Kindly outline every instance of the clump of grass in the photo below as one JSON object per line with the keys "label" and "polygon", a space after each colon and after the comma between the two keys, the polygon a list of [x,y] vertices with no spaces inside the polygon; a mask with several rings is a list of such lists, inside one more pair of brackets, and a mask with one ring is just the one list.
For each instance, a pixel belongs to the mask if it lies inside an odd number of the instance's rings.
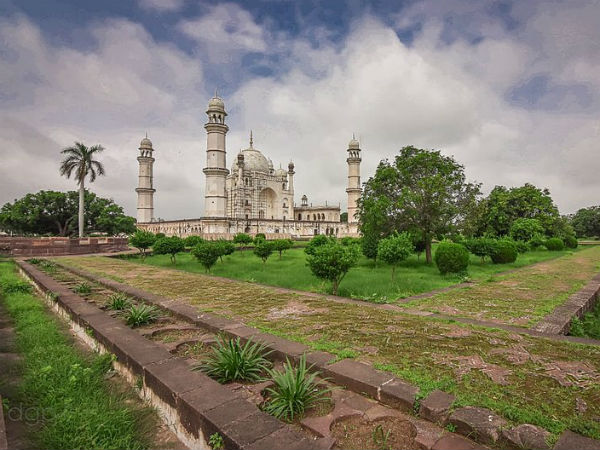
{"label": "clump of grass", "polygon": [[40,258],[31,258],[26,261],[30,263],[30,264],[37,265],[38,265],[44,260]]}
{"label": "clump of grass", "polygon": [[600,301],[592,311],[585,314],[582,319],[575,317],[572,320],[569,334],[573,336],[584,337],[589,337],[595,339],[600,339]]}
{"label": "clump of grass", "polygon": [[212,434],[209,438],[209,442],[208,442],[212,450],[220,450],[224,449],[224,441],[222,436],[217,432]]}
{"label": "clump of grass", "polygon": [[273,388],[267,388],[266,392],[269,398],[263,409],[268,413],[279,419],[290,422],[294,420],[294,417],[302,416],[306,410],[318,403],[329,401],[327,395],[332,389],[324,387],[316,379],[320,372],[310,372],[310,367],[307,368],[305,355],[303,355],[295,368],[288,358],[282,371],[269,369],[268,373],[272,379],[275,385]]}
{"label": "clump of grass", "polygon": [[21,280],[14,278],[2,278],[0,281],[0,290],[4,295],[8,295],[18,293],[23,293],[27,294],[32,292],[32,288],[31,284]]}
{"label": "clump of grass", "polygon": [[138,306],[131,306],[125,315],[126,324],[134,328],[155,322],[160,316],[158,308],[152,305],[147,305],[143,304]]}
{"label": "clump of grass", "polygon": [[81,295],[86,295],[91,294],[92,290],[92,286],[87,282],[86,281],[82,281],[74,288],[74,292]]}
{"label": "clump of grass", "polygon": [[108,298],[108,309],[119,311],[125,310],[131,306],[131,302],[129,298],[125,294],[121,293],[113,293]]}
{"label": "clump of grass", "polygon": [[235,339],[228,339],[222,336],[218,336],[216,345],[213,347],[212,352],[205,361],[195,367],[194,370],[200,370],[221,383],[225,383],[233,381],[248,381],[253,382],[260,381],[263,373],[267,371],[272,363],[265,358],[270,352],[265,352],[265,345],[257,342],[253,342],[250,338],[245,344],[242,344],[239,337]]}

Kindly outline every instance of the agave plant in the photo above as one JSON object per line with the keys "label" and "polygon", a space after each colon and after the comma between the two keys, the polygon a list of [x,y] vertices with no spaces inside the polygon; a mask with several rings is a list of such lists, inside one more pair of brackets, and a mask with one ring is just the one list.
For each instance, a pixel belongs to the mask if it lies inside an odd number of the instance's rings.
{"label": "agave plant", "polygon": [[127,325],[135,328],[144,325],[149,324],[155,321],[160,317],[159,310],[155,306],[142,304],[138,306],[131,306],[129,310],[126,312],[125,317]]}
{"label": "agave plant", "polygon": [[267,371],[275,385],[274,387],[265,389],[269,399],[263,408],[268,413],[279,419],[291,422],[297,416],[302,416],[306,410],[320,402],[325,402],[329,401],[328,394],[332,389],[323,387],[322,383],[316,380],[319,372],[309,372],[312,366],[307,368],[305,355],[300,358],[297,366],[293,366],[287,358],[282,371],[274,370],[270,369]]}
{"label": "agave plant", "polygon": [[108,302],[109,300],[108,307],[109,309],[117,311],[121,311],[126,309],[131,306],[131,302],[129,298],[125,294],[121,293],[113,293],[108,298]]}
{"label": "agave plant", "polygon": [[84,281],[81,281],[74,289],[75,292],[81,295],[86,295],[91,293],[92,291],[92,287],[88,282]]}
{"label": "agave plant", "polygon": [[263,373],[267,371],[271,366],[271,362],[265,358],[270,352],[265,352],[265,345],[257,342],[253,342],[250,338],[245,344],[242,344],[239,337],[235,339],[228,339],[222,336],[218,336],[216,344],[213,348],[211,353],[205,361],[194,368],[196,370],[200,370],[221,383],[226,383],[232,381],[260,381]]}

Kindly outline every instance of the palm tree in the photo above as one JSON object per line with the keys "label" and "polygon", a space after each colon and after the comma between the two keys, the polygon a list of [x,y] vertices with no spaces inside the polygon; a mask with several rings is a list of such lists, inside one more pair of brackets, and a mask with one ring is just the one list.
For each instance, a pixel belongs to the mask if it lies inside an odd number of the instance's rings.
{"label": "palm tree", "polygon": [[98,175],[104,175],[105,171],[103,166],[100,162],[93,159],[94,155],[103,151],[105,149],[100,145],[96,145],[89,148],[80,142],[75,142],[74,146],[64,148],[60,153],[66,156],[61,163],[60,170],[60,174],[70,178],[74,171],[74,177],[79,185],[79,214],[78,218],[79,238],[83,237],[84,227],[84,200],[85,190],[84,185],[86,177],[90,174],[90,182],[94,182]]}

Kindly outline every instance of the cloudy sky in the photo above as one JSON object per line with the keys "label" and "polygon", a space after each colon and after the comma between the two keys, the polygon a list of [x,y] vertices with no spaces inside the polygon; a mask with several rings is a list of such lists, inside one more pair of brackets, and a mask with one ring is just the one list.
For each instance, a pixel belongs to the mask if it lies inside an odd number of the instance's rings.
{"label": "cloudy sky", "polygon": [[296,165],[296,202],[305,193],[314,204],[328,200],[345,206],[346,147],[355,132],[363,150],[363,180],[368,179],[381,159],[390,158],[404,145],[440,149],[465,165],[469,179],[481,182],[486,193],[496,185],[514,186],[529,182],[549,188],[562,213],[600,203],[600,1],[372,1],[306,1],[264,0],[229,2],[186,0],[70,0],[0,0],[0,204],[39,189],[75,189],[75,183],[58,176],[59,150],[77,140],[107,147],[102,157],[108,173],[91,187],[99,195],[111,197],[134,216],[138,141],[147,133],[155,146],[155,214],[165,220],[202,215],[205,153],[205,108],[216,87],[229,112],[228,167],[239,149],[247,147],[249,130],[254,130],[255,145],[278,166],[292,159]]}

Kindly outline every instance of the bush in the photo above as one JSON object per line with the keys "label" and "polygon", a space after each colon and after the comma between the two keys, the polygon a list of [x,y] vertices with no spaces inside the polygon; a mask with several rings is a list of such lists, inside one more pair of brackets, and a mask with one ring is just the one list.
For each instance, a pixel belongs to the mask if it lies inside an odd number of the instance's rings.
{"label": "bush", "polygon": [[574,249],[578,247],[578,242],[575,236],[571,235],[566,235],[563,240],[566,247],[572,249]]}
{"label": "bush", "polygon": [[528,242],[517,240],[518,241],[514,241],[517,249],[517,251],[520,255],[521,254],[525,253],[530,250],[530,247]]}
{"label": "bush", "polygon": [[479,237],[477,238],[472,238],[465,241],[465,245],[468,250],[475,255],[480,257],[483,264],[485,262],[485,258],[490,256],[494,246],[495,240],[491,238],[485,237]]}
{"label": "bush", "polygon": [[377,260],[378,245],[380,238],[376,235],[372,233],[367,233],[362,236],[361,242],[361,249],[364,256],[370,259]]}
{"label": "bush", "polygon": [[280,260],[282,257],[282,252],[283,252],[288,249],[292,248],[294,242],[288,239],[279,239],[272,242],[274,251],[278,251]]}
{"label": "bush", "polygon": [[266,235],[263,233],[257,233],[254,238],[253,240],[254,244],[258,244],[262,242],[266,241]]}
{"label": "bush", "polygon": [[510,236],[513,240],[518,241],[527,242],[531,240],[534,236],[539,235],[544,233],[544,228],[541,224],[539,220],[530,218],[520,218],[515,220],[512,224],[510,228]]}
{"label": "bush", "polygon": [[548,239],[544,242],[544,246],[550,251],[560,251],[564,249],[564,243],[562,239],[555,237],[553,238]]}
{"label": "bush", "polygon": [[500,239],[495,242],[491,255],[492,262],[495,264],[500,264],[511,263],[517,260],[518,253],[517,246],[513,240],[505,239]]}
{"label": "bush", "polygon": [[168,237],[160,238],[155,241],[153,245],[153,253],[158,255],[165,254],[169,254],[170,256],[171,263],[176,264],[176,254],[185,250],[185,244],[184,240],[177,236]]}
{"label": "bush", "polygon": [[155,235],[156,239],[160,239],[166,237],[166,235],[164,233],[160,232],[159,233],[155,233],[157,234]]}
{"label": "bush", "polygon": [[242,249],[242,247],[246,246],[252,243],[253,241],[252,237],[249,235],[245,233],[238,233],[234,236],[233,240],[234,244],[238,244],[240,252]]}
{"label": "bush", "polygon": [[356,238],[348,236],[347,236],[340,239],[340,243],[344,246],[355,245],[359,245],[361,242],[360,238]]}
{"label": "bush", "polygon": [[449,273],[458,273],[465,272],[468,266],[469,260],[469,250],[461,244],[449,242],[441,242],[438,246],[434,256],[434,261],[439,270],[442,275]]}
{"label": "bush", "polygon": [[263,263],[264,264],[273,252],[274,248],[273,242],[267,241],[259,241],[259,243],[255,246],[254,251],[255,255],[262,259]]}
{"label": "bush", "polygon": [[275,417],[289,422],[293,421],[295,416],[302,416],[307,409],[318,403],[329,401],[327,395],[331,389],[325,387],[315,379],[321,374],[318,372],[311,372],[311,367],[306,368],[306,358],[303,354],[295,368],[287,358],[282,371],[272,370],[267,370],[274,383],[274,387],[265,389],[268,397],[264,410]]}
{"label": "bush", "polygon": [[409,257],[413,250],[413,245],[411,235],[405,232],[401,234],[396,233],[390,237],[380,240],[378,246],[378,258],[388,264],[392,265],[392,282],[394,279],[396,265],[402,261]]}
{"label": "bush", "polygon": [[261,380],[263,372],[270,368],[271,364],[266,358],[269,352],[265,351],[265,344],[254,342],[250,339],[243,345],[242,345],[239,337],[234,340],[218,336],[216,344],[206,361],[194,367],[194,370],[200,370],[221,383],[225,383],[233,381],[246,381],[255,382]]}
{"label": "bush", "polygon": [[152,323],[157,320],[160,316],[158,308],[152,305],[147,305],[143,304],[138,306],[132,306],[127,312],[125,316],[126,323],[133,328]]}
{"label": "bush", "polygon": [[130,238],[130,244],[139,250],[143,261],[146,256],[146,250],[152,246],[157,239],[158,235],[154,235],[154,234],[148,231],[141,230],[137,230]]}
{"label": "bush", "polygon": [[360,256],[358,246],[343,246],[334,240],[324,245],[318,246],[314,251],[314,253],[307,256],[307,263],[313,274],[319,278],[324,280],[331,281],[333,294],[337,296],[339,285],[349,270],[356,265]]}
{"label": "bush", "polygon": [[[310,240],[304,250],[307,255],[314,255],[314,253],[318,247],[328,244],[333,240],[324,235],[316,235]],[[335,238],[332,239],[335,240]]]}
{"label": "bush", "polygon": [[528,244],[531,250],[535,250],[539,248],[544,246],[544,239],[543,235],[539,234],[536,234],[538,235],[534,235],[529,241]]}
{"label": "bush", "polygon": [[189,236],[184,239],[185,246],[190,248],[194,247],[200,243],[204,242],[203,238],[197,235],[191,235],[193,236]]}
{"label": "bush", "polygon": [[222,257],[226,255],[231,255],[235,250],[235,246],[233,243],[223,239],[218,240],[213,242],[217,252],[220,259],[222,263],[223,261]]}
{"label": "bush", "polygon": [[206,272],[210,272],[210,268],[216,263],[219,257],[219,252],[214,243],[205,241],[201,243],[196,245],[191,251],[192,255],[202,264],[206,271]]}

